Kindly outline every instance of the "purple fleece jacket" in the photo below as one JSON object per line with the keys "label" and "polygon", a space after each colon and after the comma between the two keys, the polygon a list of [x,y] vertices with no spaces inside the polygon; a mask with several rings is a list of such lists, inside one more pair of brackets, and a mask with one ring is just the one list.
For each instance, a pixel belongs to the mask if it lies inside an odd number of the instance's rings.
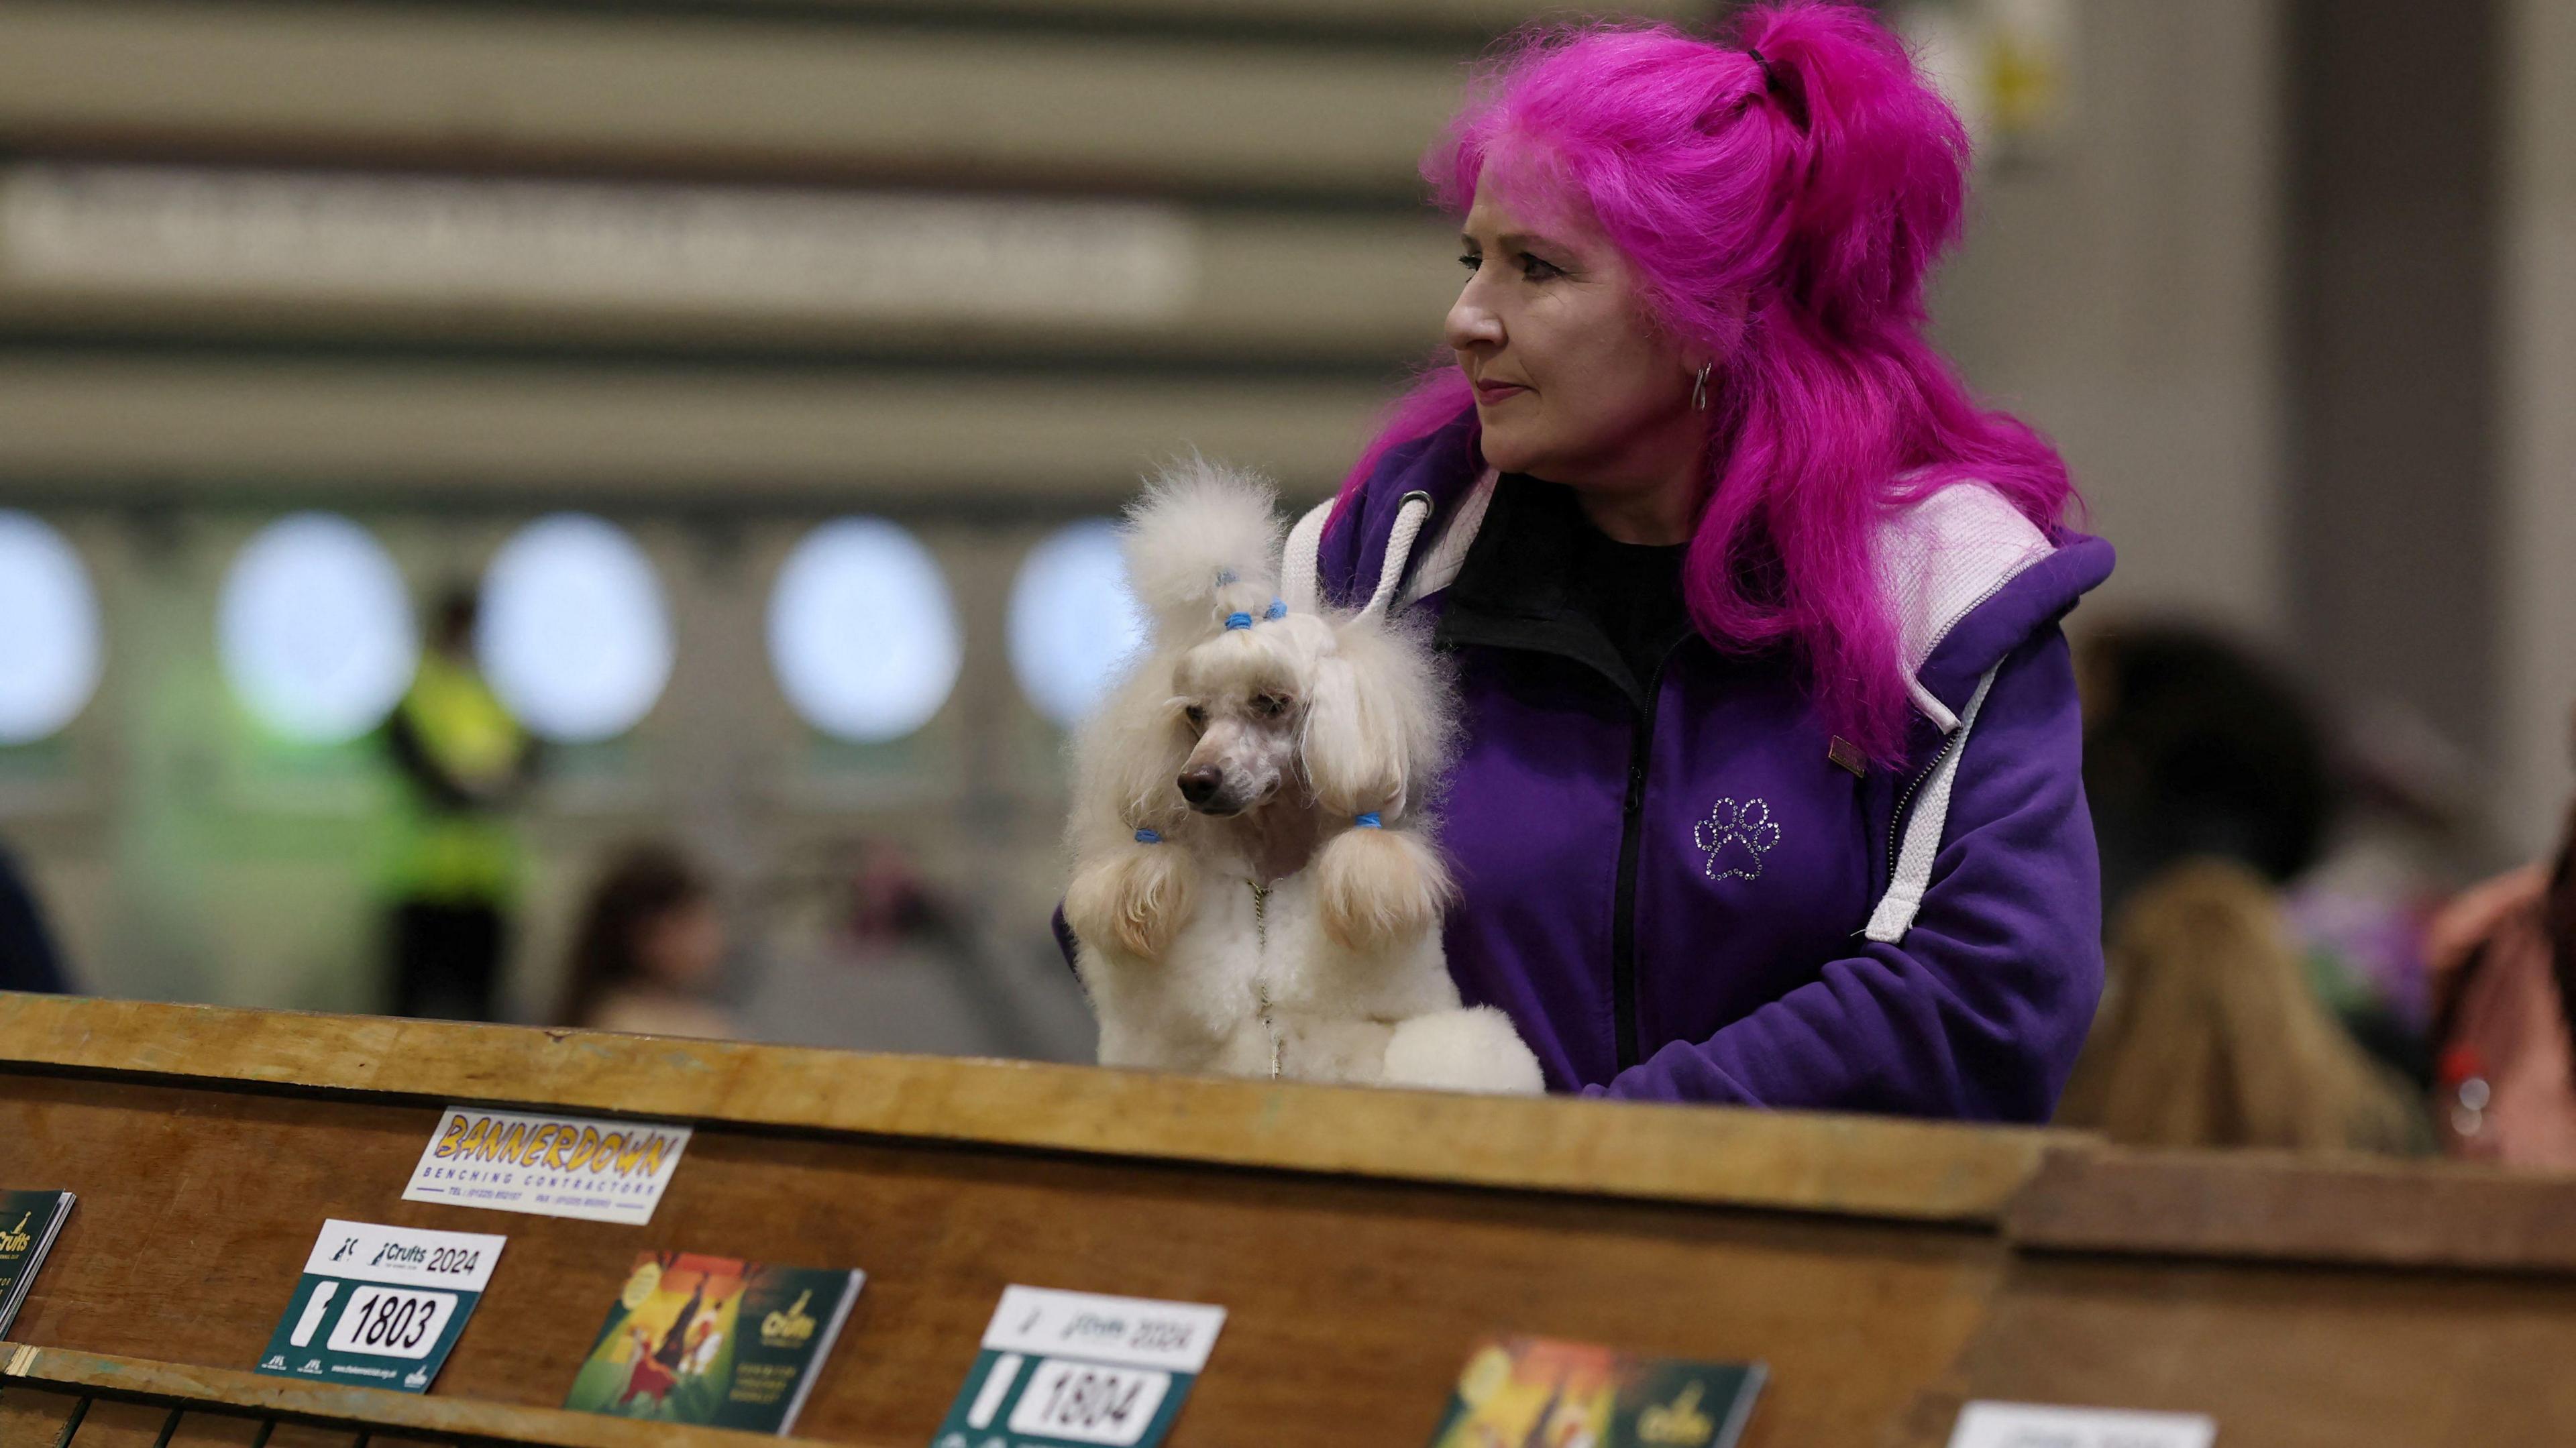
{"label": "purple fleece jacket", "polygon": [[[2109,544],[2069,531],[1946,628],[1915,675],[1923,689],[1956,714],[1990,668],[1997,676],[1960,754],[1947,820],[1921,909],[1900,941],[1878,944],[1861,933],[1892,874],[1900,831],[1948,736],[1918,712],[1906,767],[1854,773],[1827,757],[1832,742],[1784,655],[1724,655],[1694,635],[1674,647],[1641,699],[1596,629],[1564,606],[1560,528],[1510,501],[1506,485],[1452,582],[1418,601],[1459,670],[1465,743],[1443,794],[1441,835],[1463,890],[1445,928],[1448,963],[1468,1000],[1504,1008],[1539,1057],[1552,1091],[2032,1123],[2049,1118],[2091,1021],[2102,981],[2098,860],[2080,778],[2080,715],[2061,616],[2113,566]],[[1401,497],[1420,490],[1435,504],[1413,567],[1479,474],[1470,417],[1392,452],[1324,534],[1317,563],[1325,597],[1353,604],[1378,580]]]}

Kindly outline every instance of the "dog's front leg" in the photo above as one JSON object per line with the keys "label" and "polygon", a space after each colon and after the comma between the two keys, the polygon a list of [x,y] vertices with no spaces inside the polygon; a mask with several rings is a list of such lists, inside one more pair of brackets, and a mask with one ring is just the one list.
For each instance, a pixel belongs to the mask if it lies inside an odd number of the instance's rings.
{"label": "dog's front leg", "polygon": [[1140,961],[1159,962],[1189,918],[1194,901],[1194,870],[1188,856],[1180,850],[1154,846],[1140,846],[1119,851],[1078,869],[1068,886],[1064,907],[1067,921],[1078,938],[1105,942]]}

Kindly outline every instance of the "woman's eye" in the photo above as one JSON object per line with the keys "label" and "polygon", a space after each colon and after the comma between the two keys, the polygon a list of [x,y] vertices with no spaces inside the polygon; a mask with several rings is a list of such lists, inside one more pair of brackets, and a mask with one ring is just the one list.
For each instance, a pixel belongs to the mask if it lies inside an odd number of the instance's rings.
{"label": "woman's eye", "polygon": [[1478,270],[1481,264],[1481,258],[1474,254],[1465,254],[1458,258],[1461,265],[1472,275]]}
{"label": "woman's eye", "polygon": [[1536,256],[1524,254],[1522,258],[1522,270],[1525,278],[1534,281],[1545,280],[1563,274],[1562,269]]}

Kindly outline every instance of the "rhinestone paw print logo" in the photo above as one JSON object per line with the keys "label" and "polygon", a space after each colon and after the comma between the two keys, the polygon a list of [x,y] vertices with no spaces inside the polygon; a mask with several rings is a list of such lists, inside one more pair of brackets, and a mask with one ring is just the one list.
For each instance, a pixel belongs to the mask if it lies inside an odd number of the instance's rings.
{"label": "rhinestone paw print logo", "polygon": [[1758,798],[1740,803],[1729,796],[1715,802],[1708,818],[1697,823],[1693,836],[1700,850],[1708,857],[1703,870],[1711,880],[1743,879],[1749,881],[1761,878],[1764,856],[1781,840],[1781,827],[1773,821],[1766,801]]}

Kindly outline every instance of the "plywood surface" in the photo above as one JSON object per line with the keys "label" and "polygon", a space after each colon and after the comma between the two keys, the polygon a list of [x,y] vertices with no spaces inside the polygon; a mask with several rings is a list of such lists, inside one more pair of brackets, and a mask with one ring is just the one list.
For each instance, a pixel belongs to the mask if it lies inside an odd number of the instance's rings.
{"label": "plywood surface", "polygon": [[387,1447],[489,1439],[559,1448],[745,1448],[755,1444],[811,1448],[810,1441],[666,1424],[644,1424],[602,1416],[274,1378],[237,1371],[25,1346],[0,1356],[7,1378],[45,1392],[79,1392],[93,1397],[70,1448],[153,1448],[167,1429],[171,1448],[251,1448],[267,1427],[265,1448],[348,1448],[360,1431]]}
{"label": "plywood surface", "polygon": [[0,994],[0,1069],[74,1070],[498,1104],[525,1103],[689,1121],[849,1133],[1628,1198],[1962,1222],[1993,1222],[2061,1133],[1563,1099],[1521,1100],[1155,1075],[1033,1063],[891,1056],[564,1031]]}
{"label": "plywood surface", "polygon": [[59,1448],[66,1425],[81,1405],[79,1397],[13,1384],[0,1384],[0,1448]]}
{"label": "plywood surface", "polygon": [[259,1441],[263,1419],[215,1412],[191,1410],[184,1412],[168,1448],[270,1448]]}
{"label": "plywood surface", "polygon": [[165,1426],[174,1426],[172,1409],[144,1402],[128,1401],[94,1401],[84,1416],[68,1448],[155,1448]]}
{"label": "plywood surface", "polygon": [[360,1448],[360,1435],[352,1430],[298,1422],[286,1422],[277,1425],[261,1448]]}
{"label": "plywood surface", "polygon": [[[688,1249],[802,1266],[866,1268],[871,1280],[801,1422],[800,1436],[855,1445],[926,1443],[1008,1283],[1221,1303],[1231,1315],[1173,1444],[1318,1448],[1423,1442],[1472,1343],[1494,1331],[1573,1337],[1649,1354],[1766,1362],[1773,1372],[1748,1445],[1944,1444],[1959,1403],[1979,1397],[2212,1413],[2227,1448],[2364,1442],[2422,1448],[2575,1440],[2576,1182],[2416,1165],[2110,1150],[2078,1136],[1823,1117],[1321,1089],[1005,1063],[866,1056],[584,1034],[0,996],[0,1129],[11,1187],[70,1188],[83,1197],[14,1332],[49,1353],[122,1359],[126,1399],[67,1448],[149,1448],[166,1420],[130,1406],[154,1373],[232,1394],[327,1391],[248,1377],[325,1217],[504,1234],[510,1239],[486,1299],[422,1412],[470,1416],[367,1420],[390,1436],[612,1448],[630,1425],[553,1413],[638,1252]],[[652,1225],[631,1228],[400,1201],[409,1171],[447,1100],[686,1120],[700,1129]],[[58,1448],[67,1398],[0,1388],[0,1448]],[[238,1419],[188,1413],[168,1448],[243,1448]],[[312,1441],[283,1448],[351,1448],[346,1421],[307,1413]]]}
{"label": "plywood surface", "polygon": [[2007,1230],[2016,1243],[2028,1249],[2362,1264],[2393,1268],[2440,1267],[2576,1275],[2576,1176],[2457,1166],[2259,1152],[2132,1151],[2090,1147],[2052,1153],[2008,1213]]}
{"label": "plywood surface", "polygon": [[1958,1401],[1979,1398],[2202,1413],[2218,1420],[2220,1448],[2483,1448],[2576,1442],[2576,1281],[2424,1271],[2372,1273],[2316,1268],[2067,1257],[2018,1260],[1957,1372],[1895,1440],[1907,1448],[1942,1448]]}
{"label": "plywood surface", "polygon": [[256,1362],[325,1217],[507,1234],[494,1281],[436,1387],[436,1396],[533,1407],[557,1406],[638,1252],[681,1248],[805,1266],[860,1266],[872,1277],[798,1430],[835,1442],[925,1443],[965,1373],[1001,1288],[1016,1283],[1218,1303],[1231,1315],[1174,1444],[1418,1445],[1475,1339],[1495,1329],[1556,1335],[1687,1357],[1767,1360],[1776,1375],[1749,1443],[1867,1442],[1966,1342],[2002,1262],[1997,1238],[1970,1230],[1141,1161],[717,1127],[700,1131],[651,1226],[625,1227],[403,1202],[398,1195],[439,1113],[427,1105],[82,1078],[0,1075],[0,1137],[26,1142],[28,1171],[82,1196],[15,1334],[46,1346],[240,1370]]}

